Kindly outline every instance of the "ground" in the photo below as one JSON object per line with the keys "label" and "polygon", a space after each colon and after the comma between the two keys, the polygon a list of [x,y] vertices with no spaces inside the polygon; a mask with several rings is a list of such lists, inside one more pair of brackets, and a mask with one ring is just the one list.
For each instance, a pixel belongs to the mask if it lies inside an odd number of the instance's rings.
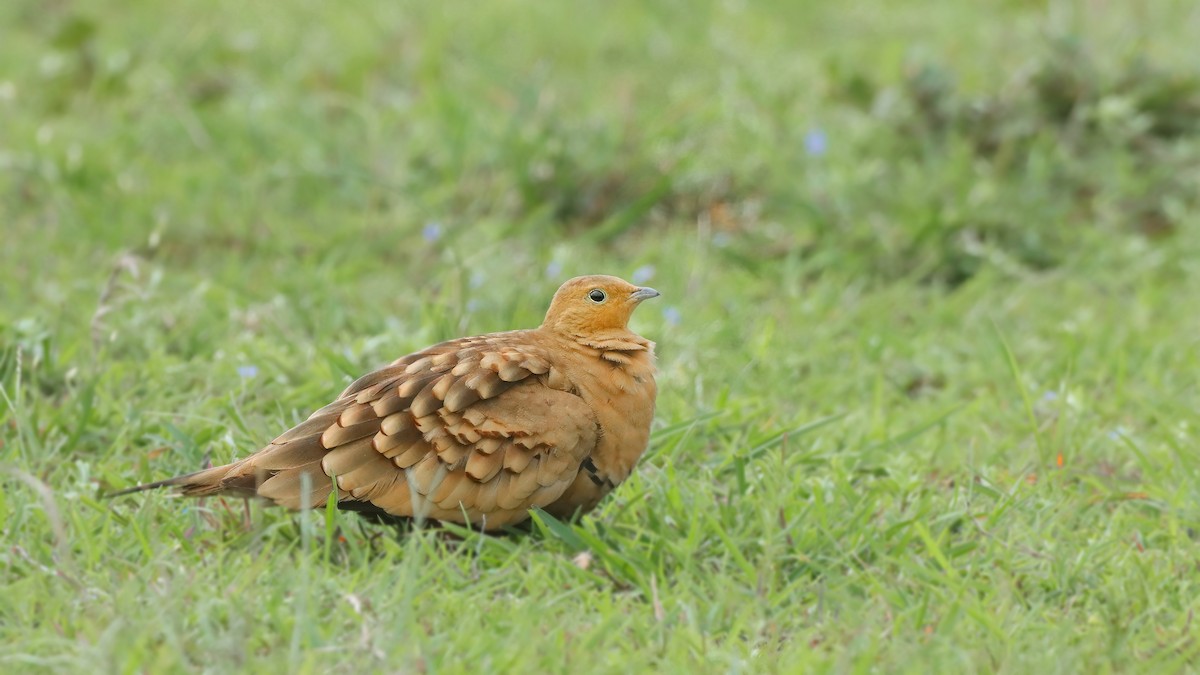
{"label": "ground", "polygon": [[[1177,672],[1200,668],[1200,458],[1200,216],[1200,86],[1194,51],[1200,16],[1187,1],[678,3],[140,2],[51,3],[17,0],[0,5],[0,402],[0,663],[6,672],[358,672]],[[659,343],[660,393],[652,445],[636,473],[598,511],[575,524],[540,518],[529,534],[401,533],[329,510],[303,517],[240,502],[182,502],[157,493],[105,500],[104,492],[243,456],[324,403],[359,373],[443,338],[535,325],[559,282],[578,273],[616,273],[663,292],[637,312],[633,328]]]}

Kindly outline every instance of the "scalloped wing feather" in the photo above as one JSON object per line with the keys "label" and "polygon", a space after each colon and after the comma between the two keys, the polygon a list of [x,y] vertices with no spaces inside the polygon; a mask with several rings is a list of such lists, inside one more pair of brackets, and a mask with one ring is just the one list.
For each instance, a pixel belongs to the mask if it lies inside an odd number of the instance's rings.
{"label": "scalloped wing feather", "polygon": [[530,331],[516,331],[444,343],[401,359],[356,381],[336,400],[243,461],[178,479],[184,494],[213,494],[228,491],[251,492],[293,509],[322,505],[336,486],[339,501],[364,501],[391,515],[465,522],[491,530],[526,518],[530,508],[550,505],[575,481],[582,462],[595,450],[600,434],[596,413],[578,396],[568,392],[569,380],[554,368]]}

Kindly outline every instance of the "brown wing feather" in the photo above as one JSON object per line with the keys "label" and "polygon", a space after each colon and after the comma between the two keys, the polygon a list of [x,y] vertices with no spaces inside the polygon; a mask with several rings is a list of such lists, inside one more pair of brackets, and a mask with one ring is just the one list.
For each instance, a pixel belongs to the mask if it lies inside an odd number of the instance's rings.
{"label": "brown wing feather", "polygon": [[341,396],[255,454],[239,462],[172,480],[186,494],[214,494],[229,491],[252,492],[290,508],[322,505],[336,484],[339,501],[368,503],[390,515],[465,522],[492,529],[525,519],[529,508],[551,504],[575,481],[580,465],[595,448],[600,432],[595,414],[581,398],[564,390],[570,385],[536,346],[521,343],[521,331],[449,342],[406,357],[355,381]]}

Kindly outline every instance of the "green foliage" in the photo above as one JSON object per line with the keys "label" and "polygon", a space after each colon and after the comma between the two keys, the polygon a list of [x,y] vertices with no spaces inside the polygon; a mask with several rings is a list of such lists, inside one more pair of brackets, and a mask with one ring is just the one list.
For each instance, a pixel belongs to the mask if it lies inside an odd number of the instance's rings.
{"label": "green foliage", "polygon": [[[876,145],[893,144],[888,170],[902,173],[914,162],[950,163],[957,174],[937,198],[945,202],[964,194],[977,196],[973,205],[942,210],[932,224],[909,235],[899,253],[884,269],[906,270],[912,259],[928,259],[927,276],[958,284],[982,268],[982,250],[992,249],[1026,267],[1043,269],[1061,264],[1090,229],[1127,230],[1150,237],[1170,236],[1185,213],[1196,208],[1197,133],[1200,129],[1200,71],[1191,66],[1166,71],[1136,57],[1111,76],[1077,40],[1061,39],[1048,42],[1013,78],[992,85],[998,89],[969,97],[958,93],[952,71],[929,63],[910,69],[897,87],[877,87],[860,75],[841,77],[840,98],[867,110],[881,111]],[[1113,183],[1114,173],[1136,172],[1141,178],[1134,190]],[[895,209],[891,195],[877,195],[881,208]],[[1111,213],[1098,213],[1103,197],[1112,198]]]}
{"label": "green foliage", "polygon": [[[1188,3],[998,3],[536,3],[514,0],[491,3],[39,3],[0,3],[0,394],[0,665],[4,671],[503,672],[1185,671],[1198,668],[1200,466],[1195,453],[1200,395],[1200,250],[1196,14]],[[445,337],[534,325],[563,278],[591,271],[640,277],[664,294],[638,311],[634,328],[659,343],[661,392],[651,450],[632,478],[593,515],[573,524],[537,512],[527,532],[492,538],[464,529],[396,531],[326,507],[301,516],[241,503],[172,501],[157,493],[105,501],[103,492],[241,456],[312,411],[364,370]]]}

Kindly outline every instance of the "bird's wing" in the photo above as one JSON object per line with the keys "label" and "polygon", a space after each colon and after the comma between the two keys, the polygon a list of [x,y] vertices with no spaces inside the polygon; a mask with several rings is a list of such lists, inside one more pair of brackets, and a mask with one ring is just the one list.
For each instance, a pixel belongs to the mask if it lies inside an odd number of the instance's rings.
{"label": "bird's wing", "polygon": [[576,477],[581,464],[595,447],[600,430],[594,412],[578,395],[571,393],[568,379],[554,369],[543,348],[523,343],[519,332],[442,343],[356,380],[339,398],[212,481],[204,485],[180,483],[185,493],[202,494],[233,490],[251,491],[290,508],[321,505],[337,482],[339,500],[365,502],[391,515],[483,524],[490,528],[524,519],[529,508],[553,503]]}

